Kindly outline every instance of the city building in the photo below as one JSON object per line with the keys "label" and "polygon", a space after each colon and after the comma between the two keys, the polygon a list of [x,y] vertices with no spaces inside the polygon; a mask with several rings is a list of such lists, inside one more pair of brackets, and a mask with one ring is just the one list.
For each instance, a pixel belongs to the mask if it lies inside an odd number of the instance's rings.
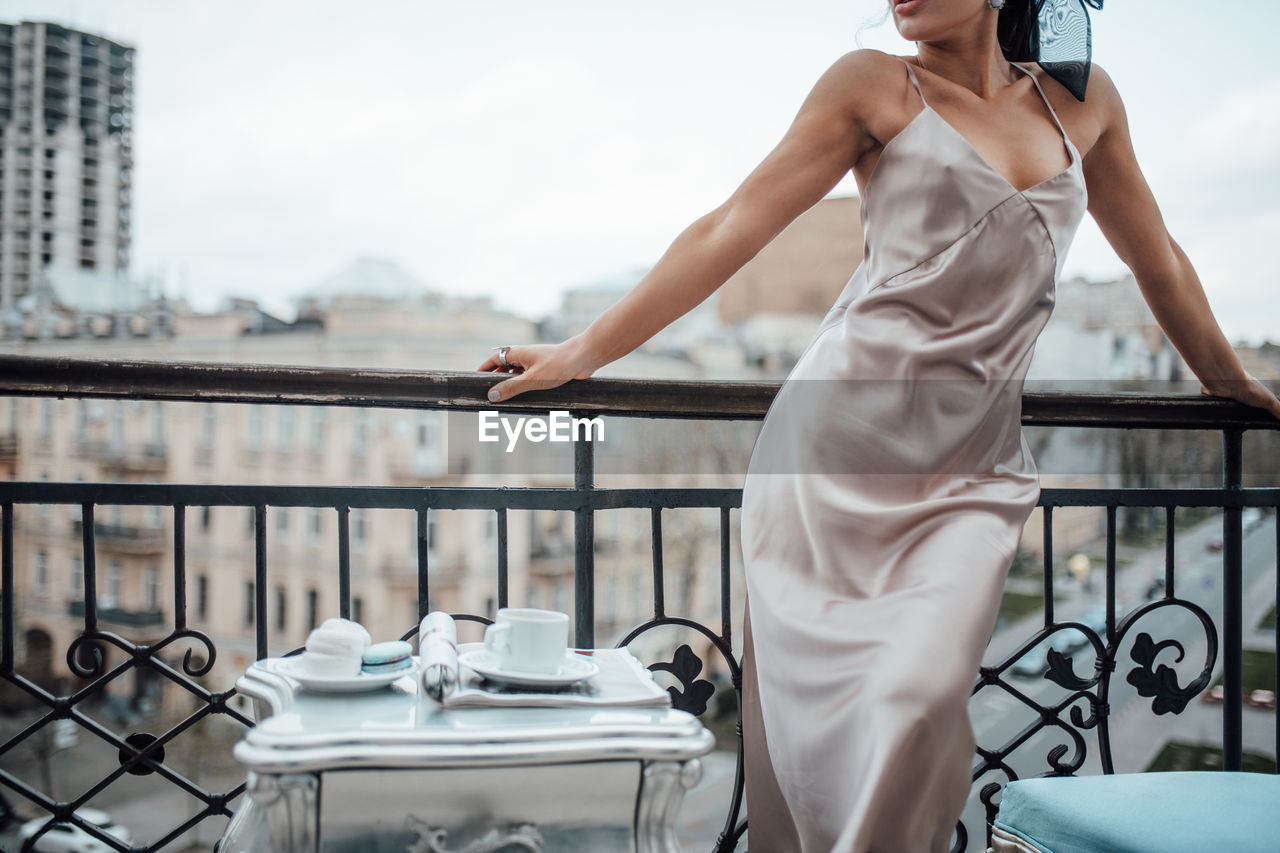
{"label": "city building", "polygon": [[35,295],[45,270],[87,270],[109,277],[127,275],[131,245],[132,130],[134,49],[93,33],[82,32],[51,23],[25,21],[17,24],[0,23],[0,324],[10,328],[20,323],[17,312],[21,300]]}

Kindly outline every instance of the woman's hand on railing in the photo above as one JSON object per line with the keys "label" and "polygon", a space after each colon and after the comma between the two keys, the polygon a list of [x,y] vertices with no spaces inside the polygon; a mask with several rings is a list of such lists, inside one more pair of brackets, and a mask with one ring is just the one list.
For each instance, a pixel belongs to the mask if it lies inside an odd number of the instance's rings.
{"label": "woman's hand on railing", "polygon": [[494,372],[513,375],[489,389],[488,396],[490,402],[504,401],[530,390],[545,390],[559,386],[572,379],[587,379],[601,366],[599,360],[591,358],[579,335],[558,344],[537,344],[510,346],[505,357],[511,368],[504,368],[496,351],[476,369],[483,372]]}
{"label": "woman's hand on railing", "polygon": [[1246,372],[1244,380],[1226,381],[1214,384],[1212,388],[1201,382],[1200,390],[1202,394],[1229,398],[1248,405],[1266,410],[1280,420],[1280,399],[1259,380]]}

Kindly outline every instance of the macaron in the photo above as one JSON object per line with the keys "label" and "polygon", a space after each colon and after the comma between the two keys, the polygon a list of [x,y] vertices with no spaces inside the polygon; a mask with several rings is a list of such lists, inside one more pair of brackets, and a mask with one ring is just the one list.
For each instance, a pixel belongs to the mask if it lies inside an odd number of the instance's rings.
{"label": "macaron", "polygon": [[373,675],[412,670],[412,645],[405,641],[390,641],[371,645],[363,651],[361,669],[364,673]]}

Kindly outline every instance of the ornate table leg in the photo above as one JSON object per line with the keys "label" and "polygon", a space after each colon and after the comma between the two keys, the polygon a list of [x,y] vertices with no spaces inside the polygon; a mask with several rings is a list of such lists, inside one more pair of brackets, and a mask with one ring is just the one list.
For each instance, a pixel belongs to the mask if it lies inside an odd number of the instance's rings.
{"label": "ornate table leg", "polygon": [[683,762],[652,762],[645,765],[637,810],[637,832],[638,853],[680,853],[681,849],[675,833],[675,821],[685,792],[697,784],[702,775],[702,764],[698,758]]}
{"label": "ornate table leg", "polygon": [[318,840],[316,832],[318,817],[317,804],[318,778],[310,774],[282,775],[265,775],[249,772],[246,791],[265,812],[269,827],[272,853],[318,853]]}

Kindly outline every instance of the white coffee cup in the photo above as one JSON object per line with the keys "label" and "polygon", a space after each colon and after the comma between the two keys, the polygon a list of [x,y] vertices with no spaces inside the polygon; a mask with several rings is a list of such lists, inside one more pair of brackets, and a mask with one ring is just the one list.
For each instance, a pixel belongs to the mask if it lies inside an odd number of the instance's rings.
{"label": "white coffee cup", "polygon": [[556,673],[565,660],[568,647],[569,616],[563,612],[525,608],[503,608],[497,611],[495,622],[486,628],[484,639],[485,648],[496,656],[502,669],[539,674]]}

